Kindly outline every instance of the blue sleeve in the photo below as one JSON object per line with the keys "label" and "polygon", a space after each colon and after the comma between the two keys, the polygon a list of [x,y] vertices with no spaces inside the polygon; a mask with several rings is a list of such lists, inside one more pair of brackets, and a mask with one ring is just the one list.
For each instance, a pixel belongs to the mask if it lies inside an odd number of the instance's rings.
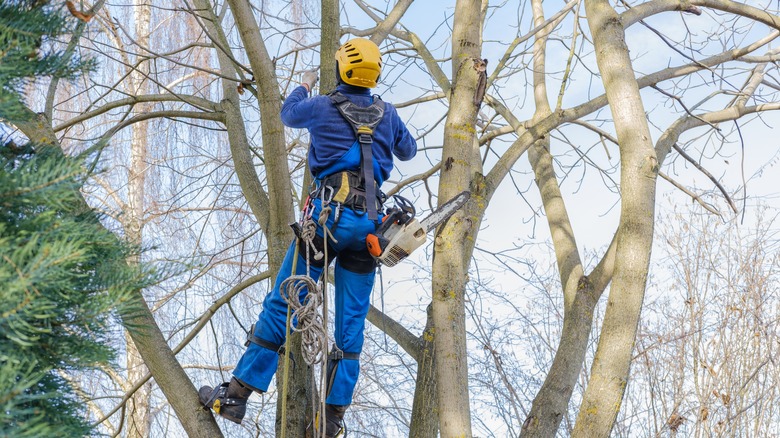
{"label": "blue sleeve", "polygon": [[394,120],[393,126],[394,130],[394,145],[393,154],[402,161],[407,161],[412,159],[416,155],[417,149],[416,141],[407,128],[396,111],[394,107],[390,106]]}
{"label": "blue sleeve", "polygon": [[280,113],[283,124],[292,128],[306,128],[312,116],[313,101],[308,98],[308,90],[303,86],[298,86],[291,92],[284,102]]}

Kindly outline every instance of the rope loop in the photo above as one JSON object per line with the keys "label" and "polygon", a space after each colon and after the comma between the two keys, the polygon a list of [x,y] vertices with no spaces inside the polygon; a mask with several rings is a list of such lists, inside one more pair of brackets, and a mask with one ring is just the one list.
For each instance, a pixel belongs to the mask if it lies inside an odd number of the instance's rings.
{"label": "rope loop", "polygon": [[[326,350],[323,346],[323,340],[327,340],[322,315],[318,312],[323,300],[323,294],[316,282],[310,277],[306,275],[294,275],[284,280],[280,286],[280,294],[292,310],[292,318],[297,320],[297,324],[293,326],[293,331],[300,332],[302,337],[302,355],[306,363],[311,366],[322,362]],[[303,301],[299,298],[305,294]]]}

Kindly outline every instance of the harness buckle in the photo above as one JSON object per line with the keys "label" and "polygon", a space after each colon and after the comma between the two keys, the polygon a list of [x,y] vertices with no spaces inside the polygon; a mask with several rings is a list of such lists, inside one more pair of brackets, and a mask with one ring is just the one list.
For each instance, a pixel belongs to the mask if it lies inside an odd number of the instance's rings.
{"label": "harness buckle", "polygon": [[358,142],[362,144],[369,144],[373,142],[373,138],[371,134],[369,133],[358,133],[357,136]]}
{"label": "harness buckle", "polygon": [[333,361],[337,361],[345,359],[354,360],[359,360],[360,356],[360,353],[349,353],[345,352],[338,348],[334,345],[328,355],[328,359]]}

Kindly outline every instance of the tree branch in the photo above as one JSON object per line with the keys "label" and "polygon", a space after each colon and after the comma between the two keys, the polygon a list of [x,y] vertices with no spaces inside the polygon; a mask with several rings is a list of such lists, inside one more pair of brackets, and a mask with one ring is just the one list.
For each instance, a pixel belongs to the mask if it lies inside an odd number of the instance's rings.
{"label": "tree branch", "polygon": [[419,337],[415,336],[401,324],[379,310],[371,304],[367,318],[373,325],[389,336],[407,353],[419,363],[421,355]]}
{"label": "tree branch", "polygon": [[[270,278],[270,273],[267,271],[246,279],[232,288],[224,295],[217,300],[199,317],[192,330],[187,335],[172,351],[174,355],[178,353],[194,339],[220,307],[226,304],[236,295],[252,285],[259,282]],[[152,373],[147,373],[144,377],[134,384],[126,393],[114,409],[92,424],[95,426],[100,424],[108,419],[115,413],[124,406],[127,401],[132,398],[133,394],[137,391],[152,377]]]}
{"label": "tree branch", "polygon": [[84,122],[99,115],[123,106],[134,105],[138,103],[151,102],[181,102],[186,103],[200,109],[216,112],[220,110],[217,103],[196,96],[186,95],[157,94],[151,95],[133,96],[111,102],[93,110],[72,118],[63,123],[54,127],[54,131],[58,132],[71,127],[76,124]]}

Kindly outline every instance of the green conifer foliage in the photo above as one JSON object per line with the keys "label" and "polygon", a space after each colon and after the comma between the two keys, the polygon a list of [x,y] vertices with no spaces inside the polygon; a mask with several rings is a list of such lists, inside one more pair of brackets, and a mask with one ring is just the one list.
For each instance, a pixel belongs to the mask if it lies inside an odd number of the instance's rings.
{"label": "green conifer foliage", "polygon": [[131,251],[101,224],[100,219],[86,204],[79,191],[84,181],[84,165],[76,159],[66,157],[53,145],[31,145],[19,136],[11,135],[13,124],[32,111],[26,110],[19,89],[27,82],[45,76],[67,77],[85,66],[84,62],[72,59],[47,48],[57,46],[51,41],[68,30],[67,12],[60,7],[64,2],[28,1],[1,0],[0,10],[0,132],[5,132],[0,141],[0,436],[29,437],[68,437],[90,435],[90,429],[85,402],[69,377],[110,361],[114,355],[107,334],[117,309],[130,301],[131,292],[143,286],[147,276],[125,262]]}
{"label": "green conifer foliage", "polygon": [[57,49],[61,46],[54,43],[60,36],[68,34],[74,20],[64,8],[65,2],[51,2],[57,5],[48,5],[50,1],[34,0],[2,0],[0,4],[0,104],[3,108],[3,116],[8,119],[13,119],[19,116],[23,108],[19,98],[19,92],[23,86],[36,78],[45,77],[68,78],[79,72],[92,67],[92,61],[82,60],[72,54]]}

